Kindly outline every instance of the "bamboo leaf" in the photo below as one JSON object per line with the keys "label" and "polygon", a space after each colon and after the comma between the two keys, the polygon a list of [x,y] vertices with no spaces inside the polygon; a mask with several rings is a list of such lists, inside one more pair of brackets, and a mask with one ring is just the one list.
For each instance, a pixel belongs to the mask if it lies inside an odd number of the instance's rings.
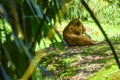
{"label": "bamboo leaf", "polygon": [[0,64],[0,72],[2,73],[2,77],[1,75],[0,79],[9,80],[10,80],[10,79],[6,72],[5,71],[4,66],[3,68]]}

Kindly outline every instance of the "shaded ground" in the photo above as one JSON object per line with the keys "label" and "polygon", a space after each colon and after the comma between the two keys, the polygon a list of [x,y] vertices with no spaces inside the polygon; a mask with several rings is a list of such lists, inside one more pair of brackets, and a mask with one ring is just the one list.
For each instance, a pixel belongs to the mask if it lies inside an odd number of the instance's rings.
{"label": "shaded ground", "polygon": [[[64,47],[64,51],[60,51],[59,49],[55,47],[51,47],[47,48],[47,51],[49,51],[49,53],[46,57],[42,58],[41,62],[39,63],[41,64],[49,71],[50,71],[52,75],[58,79],[59,77],[59,80],[85,80],[99,70],[104,67],[112,64],[113,63],[115,63],[114,57],[108,45],[107,44],[107,43],[103,44],[90,46],[78,47],[79,46],[73,47]],[[114,47],[115,47],[117,53],[120,53],[120,44],[118,43],[114,43]],[[112,62],[111,61],[112,59]]]}

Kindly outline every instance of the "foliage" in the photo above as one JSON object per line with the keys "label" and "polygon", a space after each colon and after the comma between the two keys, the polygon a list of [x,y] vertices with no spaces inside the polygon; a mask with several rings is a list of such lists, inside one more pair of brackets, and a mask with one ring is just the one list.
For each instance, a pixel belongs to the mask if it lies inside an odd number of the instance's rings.
{"label": "foliage", "polygon": [[[1,16],[0,25],[0,36],[3,36],[1,37],[0,38],[0,70],[2,74],[0,74],[0,79],[7,79],[5,80],[14,79],[24,79],[22,80],[33,79],[36,75],[36,73],[34,73],[38,64],[37,62],[36,64],[35,58],[36,54],[35,53],[36,43],[40,44],[40,43],[43,38],[47,38],[53,43],[57,43],[56,36],[55,38],[54,33],[56,33],[54,30],[54,25],[53,25],[56,21],[57,16],[59,20],[60,21],[58,13],[63,3],[63,1],[51,0],[46,0],[47,4],[47,7],[46,5],[41,7],[37,5],[37,2],[44,2],[45,0],[42,1],[38,0],[36,2],[33,0],[21,0],[23,1],[15,0],[1,0],[0,3],[0,18]],[[41,55],[38,61],[39,62],[41,57],[46,55],[46,51],[44,50],[40,50]],[[57,44],[59,48],[61,46]],[[50,11],[53,10],[52,12]]]}
{"label": "foliage", "polygon": [[[120,23],[119,21],[120,17],[119,12],[120,12],[119,5],[119,0],[112,0],[114,1],[108,0],[86,0],[87,3],[90,7],[95,16],[99,19],[100,22],[105,24],[107,23],[111,24],[115,26]],[[84,21],[91,21],[91,18],[89,14],[85,9],[80,2],[80,0],[72,0],[69,2],[70,3],[65,5],[66,7],[65,11],[64,9],[65,13],[65,18],[70,19],[79,18]]]}
{"label": "foliage", "polygon": [[89,14],[88,13],[82,5],[79,0],[71,0],[68,5],[66,2],[65,8],[67,9],[62,10],[65,12],[64,17],[67,19],[82,18],[83,16],[83,18],[87,18]]}

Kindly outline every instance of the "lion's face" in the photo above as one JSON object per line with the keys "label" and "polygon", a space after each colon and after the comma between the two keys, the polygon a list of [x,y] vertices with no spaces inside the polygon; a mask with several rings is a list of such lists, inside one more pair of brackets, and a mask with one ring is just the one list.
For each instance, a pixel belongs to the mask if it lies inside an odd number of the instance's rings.
{"label": "lion's face", "polygon": [[80,19],[75,19],[69,22],[69,23],[64,30],[63,33],[69,33],[66,35],[73,34],[79,35],[84,34],[84,33],[86,30],[83,25],[79,20]]}
{"label": "lion's face", "polygon": [[71,26],[74,28],[72,28],[74,32],[78,33],[77,32],[80,34],[83,34],[86,30],[83,25],[79,20],[80,19],[75,19],[71,21]]}

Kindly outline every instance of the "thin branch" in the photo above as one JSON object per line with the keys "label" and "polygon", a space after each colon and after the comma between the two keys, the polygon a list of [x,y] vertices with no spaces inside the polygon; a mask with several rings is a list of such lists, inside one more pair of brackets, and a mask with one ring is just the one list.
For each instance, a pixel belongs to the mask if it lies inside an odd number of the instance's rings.
{"label": "thin branch", "polygon": [[84,0],[80,0],[83,5],[90,14],[93,19],[98,26],[101,31],[103,34],[111,49],[115,58],[117,64],[120,70],[120,63],[118,57],[114,48],[111,42],[107,36],[105,32],[100,24],[98,20],[94,15],[90,8]]}

